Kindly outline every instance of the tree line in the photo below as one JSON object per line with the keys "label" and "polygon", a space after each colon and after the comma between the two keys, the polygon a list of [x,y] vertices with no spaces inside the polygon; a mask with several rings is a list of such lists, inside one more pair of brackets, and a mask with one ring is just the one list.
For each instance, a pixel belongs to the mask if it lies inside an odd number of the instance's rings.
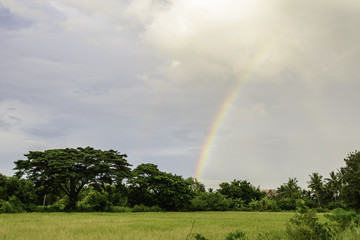
{"label": "tree line", "polygon": [[316,172],[309,175],[308,190],[300,187],[296,178],[289,178],[287,182],[278,187],[275,191],[265,192],[256,187],[246,180],[236,180],[220,183],[217,190],[210,189],[206,190],[204,184],[193,178],[187,178],[174,174],[161,171],[156,164],[148,163],[143,163],[132,169],[127,160],[127,155],[114,150],[101,150],[90,147],[82,148],[53,149],[42,151],[32,151],[24,155],[27,159],[15,161],[15,174],[11,177],[0,175],[0,212],[47,211],[211,211],[241,210],[246,211],[270,211],[295,210],[297,201],[302,200],[307,207],[323,211],[339,208],[360,210],[360,153],[356,151],[349,153],[345,160],[345,166],[335,171],[330,172],[328,177],[324,177]]}

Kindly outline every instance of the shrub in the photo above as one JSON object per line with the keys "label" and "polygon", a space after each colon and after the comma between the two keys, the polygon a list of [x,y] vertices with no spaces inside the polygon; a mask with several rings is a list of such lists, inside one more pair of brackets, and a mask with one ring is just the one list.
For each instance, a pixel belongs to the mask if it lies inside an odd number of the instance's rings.
{"label": "shrub", "polygon": [[149,207],[142,204],[138,205],[135,205],[132,210],[132,212],[149,212],[150,210],[150,208]]}
{"label": "shrub", "polygon": [[332,214],[326,214],[325,217],[334,222],[335,222],[340,229],[340,231],[344,231],[347,228],[351,228],[358,227],[360,222],[360,216],[353,210],[349,211],[339,208],[332,210]]}
{"label": "shrub", "polygon": [[296,210],[296,200],[291,198],[282,198],[284,199],[280,199],[277,203],[278,207],[282,210]]}
{"label": "shrub", "polygon": [[200,234],[195,234],[194,237],[196,240],[209,240]]}
{"label": "shrub", "polygon": [[232,200],[227,198],[223,195],[219,193],[208,192],[204,192],[202,193],[201,193],[193,199],[192,198],[191,205],[191,210],[196,211],[224,211],[229,210],[232,203]]}
{"label": "shrub", "polygon": [[251,210],[260,211],[280,211],[280,209],[278,206],[276,201],[271,199],[265,198],[258,200],[253,200],[249,203],[249,207]]}
{"label": "shrub", "polygon": [[0,200],[0,213],[17,213],[24,212],[26,208],[16,196],[11,196],[8,201],[2,200]]}
{"label": "shrub", "polygon": [[131,212],[132,210],[131,208],[123,206],[112,206],[110,209],[111,212]]}
{"label": "shrub", "polygon": [[104,191],[100,192],[93,189],[90,189],[90,190],[84,199],[78,204],[77,209],[78,211],[78,208],[82,209],[86,211],[93,211],[91,210],[98,211],[107,211],[111,208],[111,204],[108,200],[108,194]]}
{"label": "shrub", "polygon": [[241,231],[238,231],[238,230],[234,233],[232,233],[232,232],[227,235],[225,239],[226,240],[232,240],[241,239],[245,239],[245,233]]}
{"label": "shrub", "polygon": [[297,213],[290,220],[291,226],[289,223],[287,226],[287,233],[290,239],[303,240],[323,240],[332,239],[337,233],[332,229],[325,223],[325,224],[320,223],[317,218],[316,213],[312,208],[311,210],[305,206],[305,202],[302,200],[297,201]]}

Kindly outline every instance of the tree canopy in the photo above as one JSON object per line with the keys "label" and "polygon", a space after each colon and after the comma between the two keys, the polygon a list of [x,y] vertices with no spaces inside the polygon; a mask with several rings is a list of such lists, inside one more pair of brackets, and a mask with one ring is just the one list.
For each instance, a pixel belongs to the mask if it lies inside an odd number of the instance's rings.
{"label": "tree canopy", "polygon": [[192,193],[189,182],[185,180],[180,176],[174,175],[170,173],[163,172],[159,170],[157,165],[149,163],[145,164],[141,164],[134,169],[132,178],[129,180],[130,186],[130,198],[129,200],[133,205],[138,204],[144,204],[150,206],[156,205],[167,210],[180,210],[186,208],[192,198]]}
{"label": "tree canopy", "polygon": [[44,152],[38,151],[30,151],[26,156],[28,160],[20,160],[16,161],[14,170],[18,170],[15,174],[19,177],[25,175],[28,179],[32,180],[37,187],[42,189],[46,193],[53,193],[57,194],[62,193],[69,197],[69,202],[67,207],[72,210],[75,206],[80,192],[85,185],[93,184],[99,186],[105,186],[106,184],[121,183],[125,177],[130,176],[130,165],[125,158],[128,156],[113,150],[102,151],[90,147],[82,148],[74,148],[45,150]]}
{"label": "tree canopy", "polygon": [[356,151],[349,154],[348,155],[344,160],[346,164],[346,166],[342,168],[341,167],[342,179],[344,184],[341,198],[351,207],[352,207],[356,209],[360,209],[360,152]]}

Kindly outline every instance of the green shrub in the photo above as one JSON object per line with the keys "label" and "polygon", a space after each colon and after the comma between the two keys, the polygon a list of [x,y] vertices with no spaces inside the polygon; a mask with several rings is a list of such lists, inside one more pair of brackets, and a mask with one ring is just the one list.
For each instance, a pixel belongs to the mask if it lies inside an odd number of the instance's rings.
{"label": "green shrub", "polygon": [[299,201],[297,201],[297,213],[290,220],[291,225],[288,224],[286,229],[288,235],[290,239],[299,240],[324,240],[333,239],[337,233],[325,223],[325,224],[320,223],[316,214],[315,210],[309,208],[305,206],[305,202],[302,200]]}
{"label": "green shrub", "polygon": [[342,208],[344,209],[345,207],[343,203],[339,202],[329,202],[326,207],[331,210],[338,208]]}
{"label": "green shrub", "polygon": [[225,239],[226,240],[232,240],[241,239],[245,239],[245,235],[246,235],[244,232],[240,231],[237,230],[235,233],[232,233],[232,232],[227,235]]}
{"label": "green shrub", "polygon": [[142,204],[138,205],[135,205],[132,210],[132,212],[149,212],[150,210],[151,209],[147,206],[145,206]]}
{"label": "green shrub", "polygon": [[24,204],[22,204],[20,200],[15,196],[11,196],[8,201],[7,201],[0,199],[0,213],[17,213],[24,212],[26,208]]}
{"label": "green shrub", "polygon": [[327,214],[324,216],[333,222],[340,228],[340,231],[344,231],[347,228],[354,228],[359,226],[360,220],[360,216],[353,210],[347,211],[343,209],[339,208],[335,209],[334,209],[331,214]]}
{"label": "green shrub", "polygon": [[111,212],[131,212],[132,210],[131,208],[123,206],[112,206],[110,209]]}
{"label": "green shrub", "polygon": [[291,198],[282,198],[284,199],[280,199],[277,203],[278,207],[282,210],[296,210],[296,200]]}
{"label": "green shrub", "polygon": [[227,198],[223,195],[221,193],[215,192],[217,193],[209,192],[203,192],[198,194],[195,198],[191,200],[191,210],[196,211],[224,211],[229,210],[232,203],[232,200]]}
{"label": "green shrub", "polygon": [[251,210],[258,211],[280,211],[280,209],[278,206],[276,201],[272,199],[264,198],[263,199],[257,200],[253,200],[249,203],[249,207]]}
{"label": "green shrub", "polygon": [[194,237],[196,240],[209,240],[200,234],[195,234]]}
{"label": "green shrub", "polygon": [[77,207],[81,209],[81,207],[83,207],[85,211],[109,211],[111,204],[108,200],[108,194],[104,191],[100,192],[90,188],[89,192],[87,194],[83,200],[79,203]]}

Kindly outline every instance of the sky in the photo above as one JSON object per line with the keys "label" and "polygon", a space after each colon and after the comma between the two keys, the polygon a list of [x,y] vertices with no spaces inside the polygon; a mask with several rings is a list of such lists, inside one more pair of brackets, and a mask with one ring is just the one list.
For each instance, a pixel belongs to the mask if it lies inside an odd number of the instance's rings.
{"label": "sky", "polygon": [[344,158],[351,152],[359,150],[360,122],[360,1],[354,0],[151,0],[0,0],[0,173],[13,175],[14,161],[21,159],[30,151],[43,151],[47,149],[90,146],[102,150],[113,149],[128,155],[127,161],[135,167],[142,163],[158,164],[160,170],[188,177],[196,177],[208,187],[217,188],[219,183],[235,180],[246,180],[261,188],[276,188],[296,176],[301,187],[306,187],[311,173],[318,172],[325,177],[331,172],[344,166]]}

